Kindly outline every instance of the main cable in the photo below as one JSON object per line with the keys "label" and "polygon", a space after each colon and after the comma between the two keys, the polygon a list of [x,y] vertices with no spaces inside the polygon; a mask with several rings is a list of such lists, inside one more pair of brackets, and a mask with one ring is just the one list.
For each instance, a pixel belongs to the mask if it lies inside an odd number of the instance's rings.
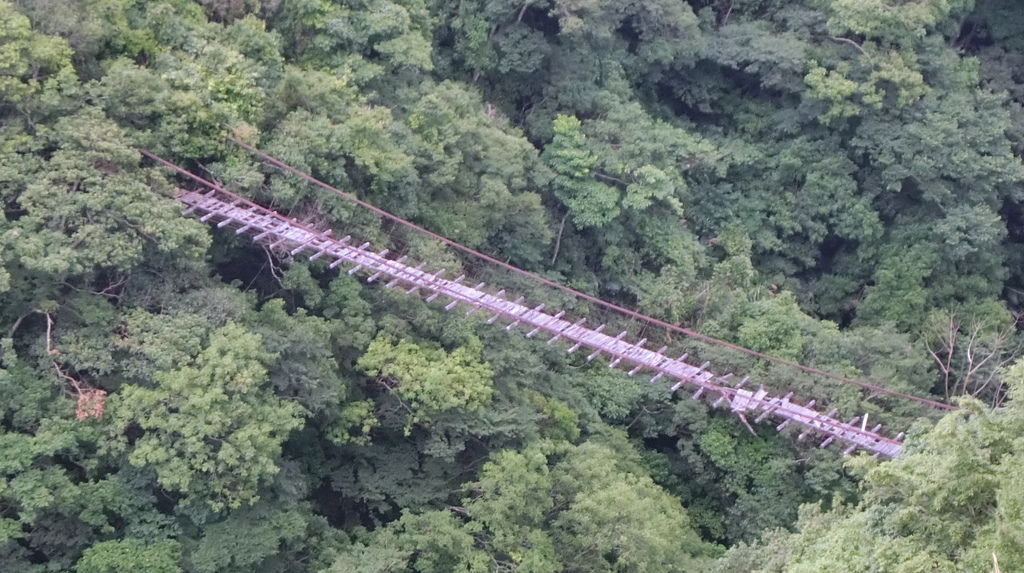
{"label": "main cable", "polygon": [[[956,411],[958,407],[938,401],[886,388],[876,383],[851,378],[831,373],[821,369],[751,349],[649,316],[561,284],[533,272],[522,269],[464,245],[402,218],[363,200],[352,194],[336,188],[228,134],[227,139],[273,165],[373,212],[465,253],[597,305],[652,324],[713,344],[765,360],[845,383],[852,384],[868,390],[925,404],[935,408]],[[145,155],[194,179],[214,188],[218,186],[144,150]]]}

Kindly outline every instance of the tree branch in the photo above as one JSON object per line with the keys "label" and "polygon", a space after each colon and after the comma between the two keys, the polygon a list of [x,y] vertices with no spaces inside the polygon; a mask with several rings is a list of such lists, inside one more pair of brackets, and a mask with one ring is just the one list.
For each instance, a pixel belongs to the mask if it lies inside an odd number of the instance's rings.
{"label": "tree branch", "polygon": [[9,331],[9,337],[12,337],[23,321],[29,316],[37,312],[37,311],[33,310],[20,316],[13,324]]}
{"label": "tree branch", "polygon": [[556,238],[553,255],[551,259],[551,263],[552,265],[556,262],[558,254],[559,254],[560,246],[567,218],[569,214],[568,209],[563,216],[561,220]]}
{"label": "tree branch", "polygon": [[525,13],[531,2],[528,1],[523,4],[518,13],[516,21],[517,23],[521,23]]}
{"label": "tree branch", "polygon": [[855,41],[849,38],[836,36],[832,36],[831,39],[838,42],[846,43],[852,46],[860,52],[861,54],[870,59],[870,55],[862,48],[862,46]]}
{"label": "tree branch", "polygon": [[609,181],[621,184],[621,185],[628,186],[630,183],[622,179],[600,172],[594,172],[595,177]]}
{"label": "tree branch", "polygon": [[724,14],[719,20],[715,28],[720,28],[726,24],[730,16],[733,9],[733,4],[732,0],[729,0],[727,8]]}

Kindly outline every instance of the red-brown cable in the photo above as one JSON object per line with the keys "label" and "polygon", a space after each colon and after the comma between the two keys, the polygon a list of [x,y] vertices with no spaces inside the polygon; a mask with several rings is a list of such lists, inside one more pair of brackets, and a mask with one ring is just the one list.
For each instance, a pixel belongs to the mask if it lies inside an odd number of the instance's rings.
{"label": "red-brown cable", "polygon": [[[795,368],[804,372],[855,385],[875,392],[919,402],[936,408],[954,411],[960,408],[942,402],[889,389],[875,383],[845,377],[779,357],[773,356],[657,319],[566,286],[529,271],[517,267],[454,241],[364,201],[352,194],[340,190],[290,165],[231,136],[227,136],[228,140],[256,155],[269,163],[380,215],[468,254],[603,307],[670,330],[762,359]],[[220,187],[148,152],[142,151],[145,155],[194,179],[214,188]]]}

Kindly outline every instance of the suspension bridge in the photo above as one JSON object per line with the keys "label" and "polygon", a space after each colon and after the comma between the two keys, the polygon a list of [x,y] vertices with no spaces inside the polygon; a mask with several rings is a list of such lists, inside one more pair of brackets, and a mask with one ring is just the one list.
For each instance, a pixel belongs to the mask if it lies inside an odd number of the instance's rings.
{"label": "suspension bridge", "polygon": [[[206,191],[181,189],[174,197],[185,206],[182,215],[192,215],[219,228],[228,228],[274,250],[325,262],[329,268],[342,267],[349,275],[363,276],[367,282],[403,290],[406,295],[422,297],[428,304],[437,301],[445,311],[464,310],[468,314],[480,313],[488,324],[500,324],[506,331],[521,330],[528,339],[543,334],[548,345],[563,344],[569,354],[586,348],[588,362],[604,355],[610,368],[627,367],[629,376],[645,373],[651,384],[667,378],[671,392],[692,391],[692,398],[709,402],[712,407],[725,407],[738,416],[753,432],[748,416],[755,425],[773,418],[777,432],[791,425],[801,428],[798,441],[814,435],[820,448],[842,443],[844,455],[862,449],[877,456],[894,457],[901,453],[903,432],[891,437],[882,434],[880,423],[869,427],[866,414],[842,422],[834,408],[822,414],[814,400],[802,405],[792,400],[793,393],[775,397],[762,387],[748,387],[749,378],[715,374],[706,362],[697,366],[688,362],[686,354],[673,358],[666,345],[654,350],[644,347],[648,339],[635,337],[625,330],[614,334],[606,331],[606,324],[588,325],[585,319],[572,320],[565,311],[527,303],[522,296],[514,298],[503,289],[492,291],[485,282],[472,285],[463,274],[450,278],[444,269],[429,269],[427,261],[412,261],[385,248],[377,250],[368,242],[359,242],[350,236],[334,237],[331,230],[323,231],[250,201],[146,151],[146,156],[204,184]],[[930,400],[907,396],[926,403]]]}

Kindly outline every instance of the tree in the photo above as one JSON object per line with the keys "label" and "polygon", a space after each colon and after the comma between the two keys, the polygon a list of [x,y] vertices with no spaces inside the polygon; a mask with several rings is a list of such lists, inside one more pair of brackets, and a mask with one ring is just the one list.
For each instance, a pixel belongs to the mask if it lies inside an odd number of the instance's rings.
{"label": "tree", "polygon": [[582,132],[580,121],[572,116],[559,116],[553,124],[554,136],[551,144],[545,148],[545,155],[549,165],[557,174],[552,182],[556,195],[568,208],[576,225],[581,227],[602,226],[618,216],[620,211],[619,202],[622,195],[616,188],[594,180],[593,169],[597,166],[598,159],[585,145],[585,136]]}
{"label": "tree", "polygon": [[[860,459],[856,465],[866,471],[861,504],[837,507],[825,513],[817,506],[804,506],[797,533],[790,534],[774,533],[757,552],[780,555],[778,559],[760,564],[752,570],[798,572],[827,570],[838,566],[866,572],[877,567],[895,571],[947,571],[990,570],[994,553],[1001,569],[1009,570],[1024,563],[1024,540],[1020,535],[1024,517],[1020,503],[1023,418],[1020,401],[1012,398],[1004,408],[989,410],[973,399],[963,400],[964,410],[948,414],[932,428],[924,429],[909,441],[906,453],[891,462],[874,466]],[[1024,368],[1019,360],[1004,373],[1011,387],[1011,396],[1016,397],[1022,388]],[[748,550],[741,548],[729,553],[719,570],[730,571],[744,563]]]}
{"label": "tree", "polygon": [[[736,546],[720,564],[725,570],[990,570],[994,551],[1003,571],[1021,565],[1020,411],[1006,389],[1019,387],[1015,325],[1024,279],[1024,44],[1019,33],[1024,11],[1011,0],[700,0],[157,0],[0,0],[0,389],[0,571],[170,571],[661,571],[710,569],[718,551],[707,540]],[[921,396],[972,393],[1002,407],[990,411],[973,402],[946,420],[918,405],[636,323],[629,330],[758,384],[911,434],[903,458],[879,464],[792,439],[800,429],[740,424],[730,415],[621,372],[478,321],[330,267],[251,245],[248,234],[183,218],[171,193],[200,184],[150,167],[136,149],[147,148],[291,218],[461,274],[599,324],[603,314],[524,277],[510,277],[241,151],[222,137],[229,132],[340,189],[488,254],[620,304],[751,348]]]}
{"label": "tree", "polygon": [[287,41],[287,54],[292,59],[311,63],[320,68],[352,67],[363,82],[372,79],[386,71],[394,73],[406,70],[430,70],[432,45],[429,38],[429,17],[426,3],[421,0],[360,0],[350,5],[342,6],[319,0],[294,0],[285,2],[272,21]]}
{"label": "tree", "polygon": [[302,506],[285,507],[260,501],[251,506],[232,511],[225,520],[209,524],[203,528],[202,537],[187,557],[193,569],[201,573],[239,571],[250,571],[263,565],[270,565],[266,562],[285,549],[289,543],[298,540],[311,533],[308,529],[306,508]]}
{"label": "tree", "polygon": [[488,364],[480,360],[481,345],[478,339],[473,338],[465,345],[448,352],[421,346],[409,341],[402,340],[397,343],[379,336],[369,346],[356,365],[362,372],[375,377],[377,383],[396,395],[410,411],[406,433],[412,423],[429,423],[432,417],[448,410],[472,411],[481,409],[490,399],[492,394],[491,379],[493,372]]}
{"label": "tree", "polygon": [[153,543],[134,538],[128,538],[101,542],[87,548],[76,565],[76,571],[83,573],[126,573],[143,570],[155,573],[176,573],[184,571],[178,564],[180,558],[181,548],[177,542],[170,540]]}
{"label": "tree", "polygon": [[536,149],[500,115],[493,113],[477,92],[447,81],[427,87],[419,98],[408,104],[406,124],[414,137],[413,146],[422,180],[429,193],[429,201],[417,201],[418,217],[428,226],[475,249],[485,245],[492,252],[499,252],[521,265],[534,265],[541,260],[552,235],[549,221],[542,204],[542,196],[535,190],[545,182],[548,173],[539,160]]}
{"label": "tree", "polygon": [[[0,54],[0,99],[5,102],[4,106],[18,111],[30,127],[39,119],[54,112],[67,102],[64,96],[72,96],[77,87],[78,80],[71,64],[72,49],[63,39],[34,32],[27,17],[16,11],[13,4],[6,0],[0,4],[0,42],[4,46]],[[5,117],[4,124],[11,123]]]}
{"label": "tree", "polygon": [[994,407],[1000,406],[1005,398],[1006,389],[1001,379],[1001,374],[1009,363],[1019,358],[1021,349],[1015,333],[1016,320],[1005,320],[1003,325],[987,317],[973,316],[964,321],[953,311],[932,313],[924,334],[924,342],[941,375],[943,391],[948,401],[958,396],[971,396],[984,401]]}
{"label": "tree", "polygon": [[131,146],[125,133],[95,108],[87,108],[56,121],[46,137],[46,161],[37,161],[16,177],[4,203],[19,215],[4,223],[2,259],[21,300],[19,312],[23,313],[38,307],[42,300],[56,298],[59,284],[91,285],[94,280],[109,280],[97,289],[101,291],[149,257],[175,253],[183,257],[195,257],[209,245],[205,233],[196,223],[181,221],[174,202],[158,193],[167,189],[165,180],[139,167],[140,155]]}
{"label": "tree", "polygon": [[871,0],[864,2],[858,2],[854,0],[835,0],[829,3],[828,9],[832,15],[828,22],[829,29],[835,34],[840,35],[851,33],[887,43],[903,45],[912,45],[933,30],[949,20],[962,15],[972,8],[974,3],[969,0],[928,0],[911,4],[892,3],[887,0]]}
{"label": "tree", "polygon": [[[698,567],[711,549],[699,541],[679,503],[654,484],[630,454],[630,448],[614,436],[609,443],[587,443],[575,448],[562,445],[536,445],[520,453],[506,452],[485,468],[479,481],[468,488],[474,495],[464,502],[468,515],[488,540],[491,554],[531,571],[686,571]],[[624,458],[616,454],[613,444],[626,449],[617,450],[628,454]],[[661,516],[656,521],[648,518],[652,515]]]}
{"label": "tree", "polygon": [[448,572],[481,573],[492,570],[492,560],[482,551],[475,547],[475,541],[471,532],[461,527],[457,518],[447,511],[433,511],[420,514],[405,513],[387,528],[366,539],[368,544],[357,542],[343,552],[324,573],[383,573],[393,571],[408,571],[418,573],[444,573]]}
{"label": "tree", "polygon": [[[488,570],[495,567],[539,573],[561,571],[691,571],[704,565],[715,550],[698,539],[678,501],[656,486],[644,471],[631,447],[617,434],[602,442],[594,442],[575,447],[562,442],[537,442],[520,451],[502,451],[483,467],[479,480],[467,486],[468,497],[445,512],[429,512],[415,516],[409,514],[342,553],[331,571],[354,566],[356,571],[385,571],[389,566],[401,570],[423,572]],[[375,564],[359,570],[359,564]]]}
{"label": "tree", "polygon": [[262,348],[259,337],[231,323],[213,332],[206,346],[190,365],[156,374],[155,386],[127,385],[110,400],[112,450],[126,452],[128,461],[134,466],[152,468],[161,487],[181,494],[186,501],[203,502],[216,511],[252,503],[259,498],[259,485],[278,471],[277,461],[282,444],[290,431],[301,426],[298,407],[275,397],[265,390],[267,364],[273,356]]}

